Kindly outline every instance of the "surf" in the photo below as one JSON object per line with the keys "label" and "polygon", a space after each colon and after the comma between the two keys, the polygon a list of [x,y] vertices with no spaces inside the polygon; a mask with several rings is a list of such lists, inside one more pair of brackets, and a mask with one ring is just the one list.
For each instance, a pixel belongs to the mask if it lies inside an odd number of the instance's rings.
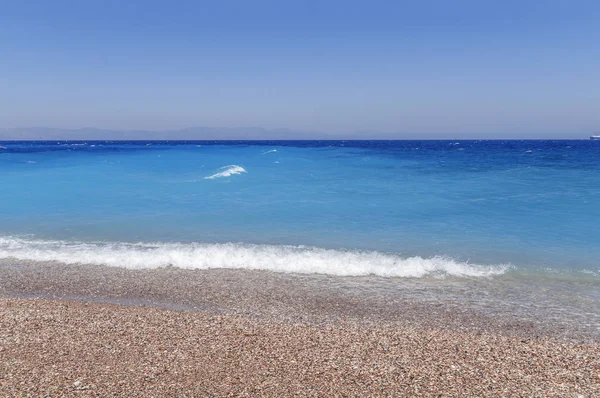
{"label": "surf", "polygon": [[309,246],[271,245],[260,245],[240,243],[173,243],[163,242],[151,243],[89,242],[54,240],[36,240],[10,237],[0,238],[0,258],[33,261],[48,262],[53,261],[68,264],[88,264],[135,269],[153,269],[173,266],[184,269],[242,269],[305,274],[322,274],[340,276],[363,276],[372,275],[386,277],[420,278],[429,276],[442,278],[447,276],[466,277],[489,277],[503,274],[509,269],[510,265],[482,265],[456,261],[443,256],[425,257],[416,256],[404,257],[398,254],[369,251],[328,249]]}

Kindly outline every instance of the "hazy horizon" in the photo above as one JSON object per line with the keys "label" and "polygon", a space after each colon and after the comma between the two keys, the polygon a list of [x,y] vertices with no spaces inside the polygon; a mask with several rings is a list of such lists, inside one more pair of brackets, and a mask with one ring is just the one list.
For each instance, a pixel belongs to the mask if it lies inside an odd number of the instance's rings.
{"label": "hazy horizon", "polygon": [[366,140],[490,140],[550,140],[589,139],[590,134],[575,135],[571,134],[542,136],[521,134],[514,135],[500,134],[488,134],[484,136],[446,133],[442,134],[388,134],[380,132],[368,132],[332,133],[312,131],[297,131],[285,128],[273,129],[267,129],[259,127],[217,127],[195,126],[182,129],[165,130],[123,129],[102,129],[91,127],[86,127],[75,129],[66,129],[43,127],[15,128],[0,128],[0,141],[66,140],[195,140]]}
{"label": "hazy horizon", "polygon": [[3,52],[0,74],[0,135],[32,128],[70,131],[88,127],[111,131],[178,131],[197,126],[213,126],[214,134],[229,129],[265,129],[281,139],[309,138],[318,135],[334,138],[450,139],[585,138],[600,131],[600,25],[600,3],[589,1],[509,1],[496,4],[466,0],[451,2],[332,1],[291,3],[262,0],[255,2],[229,1],[214,3],[186,1],[93,1],[85,2],[32,0],[27,2],[7,1],[0,7],[0,47]]}

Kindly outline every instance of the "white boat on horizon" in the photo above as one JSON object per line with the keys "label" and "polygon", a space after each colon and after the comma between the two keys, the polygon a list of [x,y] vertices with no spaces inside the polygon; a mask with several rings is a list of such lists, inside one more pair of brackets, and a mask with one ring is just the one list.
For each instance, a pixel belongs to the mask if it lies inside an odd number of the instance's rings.
{"label": "white boat on horizon", "polygon": [[593,140],[600,140],[600,135],[594,135],[590,136],[590,139]]}

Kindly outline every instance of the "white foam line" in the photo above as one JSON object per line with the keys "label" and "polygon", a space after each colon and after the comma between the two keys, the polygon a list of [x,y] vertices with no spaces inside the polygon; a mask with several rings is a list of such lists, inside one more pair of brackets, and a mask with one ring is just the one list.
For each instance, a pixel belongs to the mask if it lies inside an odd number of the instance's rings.
{"label": "white foam line", "polygon": [[419,277],[430,276],[443,277],[448,275],[470,277],[486,277],[502,274],[508,270],[508,265],[487,266],[455,261],[449,258],[438,256],[429,258],[417,257],[403,257],[399,255],[376,252],[325,249],[313,247],[240,244],[228,243],[223,244],[181,243],[106,243],[32,240],[9,237],[0,239],[0,258],[13,258],[21,260],[42,261],[56,261],[68,264],[95,264],[136,269],[157,268],[171,266],[187,269],[208,269],[219,268],[263,270],[309,274],[313,273],[346,276],[376,275],[386,277]]}

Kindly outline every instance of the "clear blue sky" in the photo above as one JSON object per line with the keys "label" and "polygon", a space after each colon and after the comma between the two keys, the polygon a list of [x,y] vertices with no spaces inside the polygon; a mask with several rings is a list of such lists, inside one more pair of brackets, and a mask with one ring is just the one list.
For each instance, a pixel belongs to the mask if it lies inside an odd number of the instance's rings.
{"label": "clear blue sky", "polygon": [[254,126],[343,133],[361,131],[368,139],[370,132],[394,133],[400,138],[459,136],[486,137],[578,137],[600,130],[600,1],[457,0],[385,1],[302,1],[222,0],[216,1],[96,0],[0,0],[0,127],[44,126],[65,128],[90,127],[125,129],[171,129],[192,126]]}

